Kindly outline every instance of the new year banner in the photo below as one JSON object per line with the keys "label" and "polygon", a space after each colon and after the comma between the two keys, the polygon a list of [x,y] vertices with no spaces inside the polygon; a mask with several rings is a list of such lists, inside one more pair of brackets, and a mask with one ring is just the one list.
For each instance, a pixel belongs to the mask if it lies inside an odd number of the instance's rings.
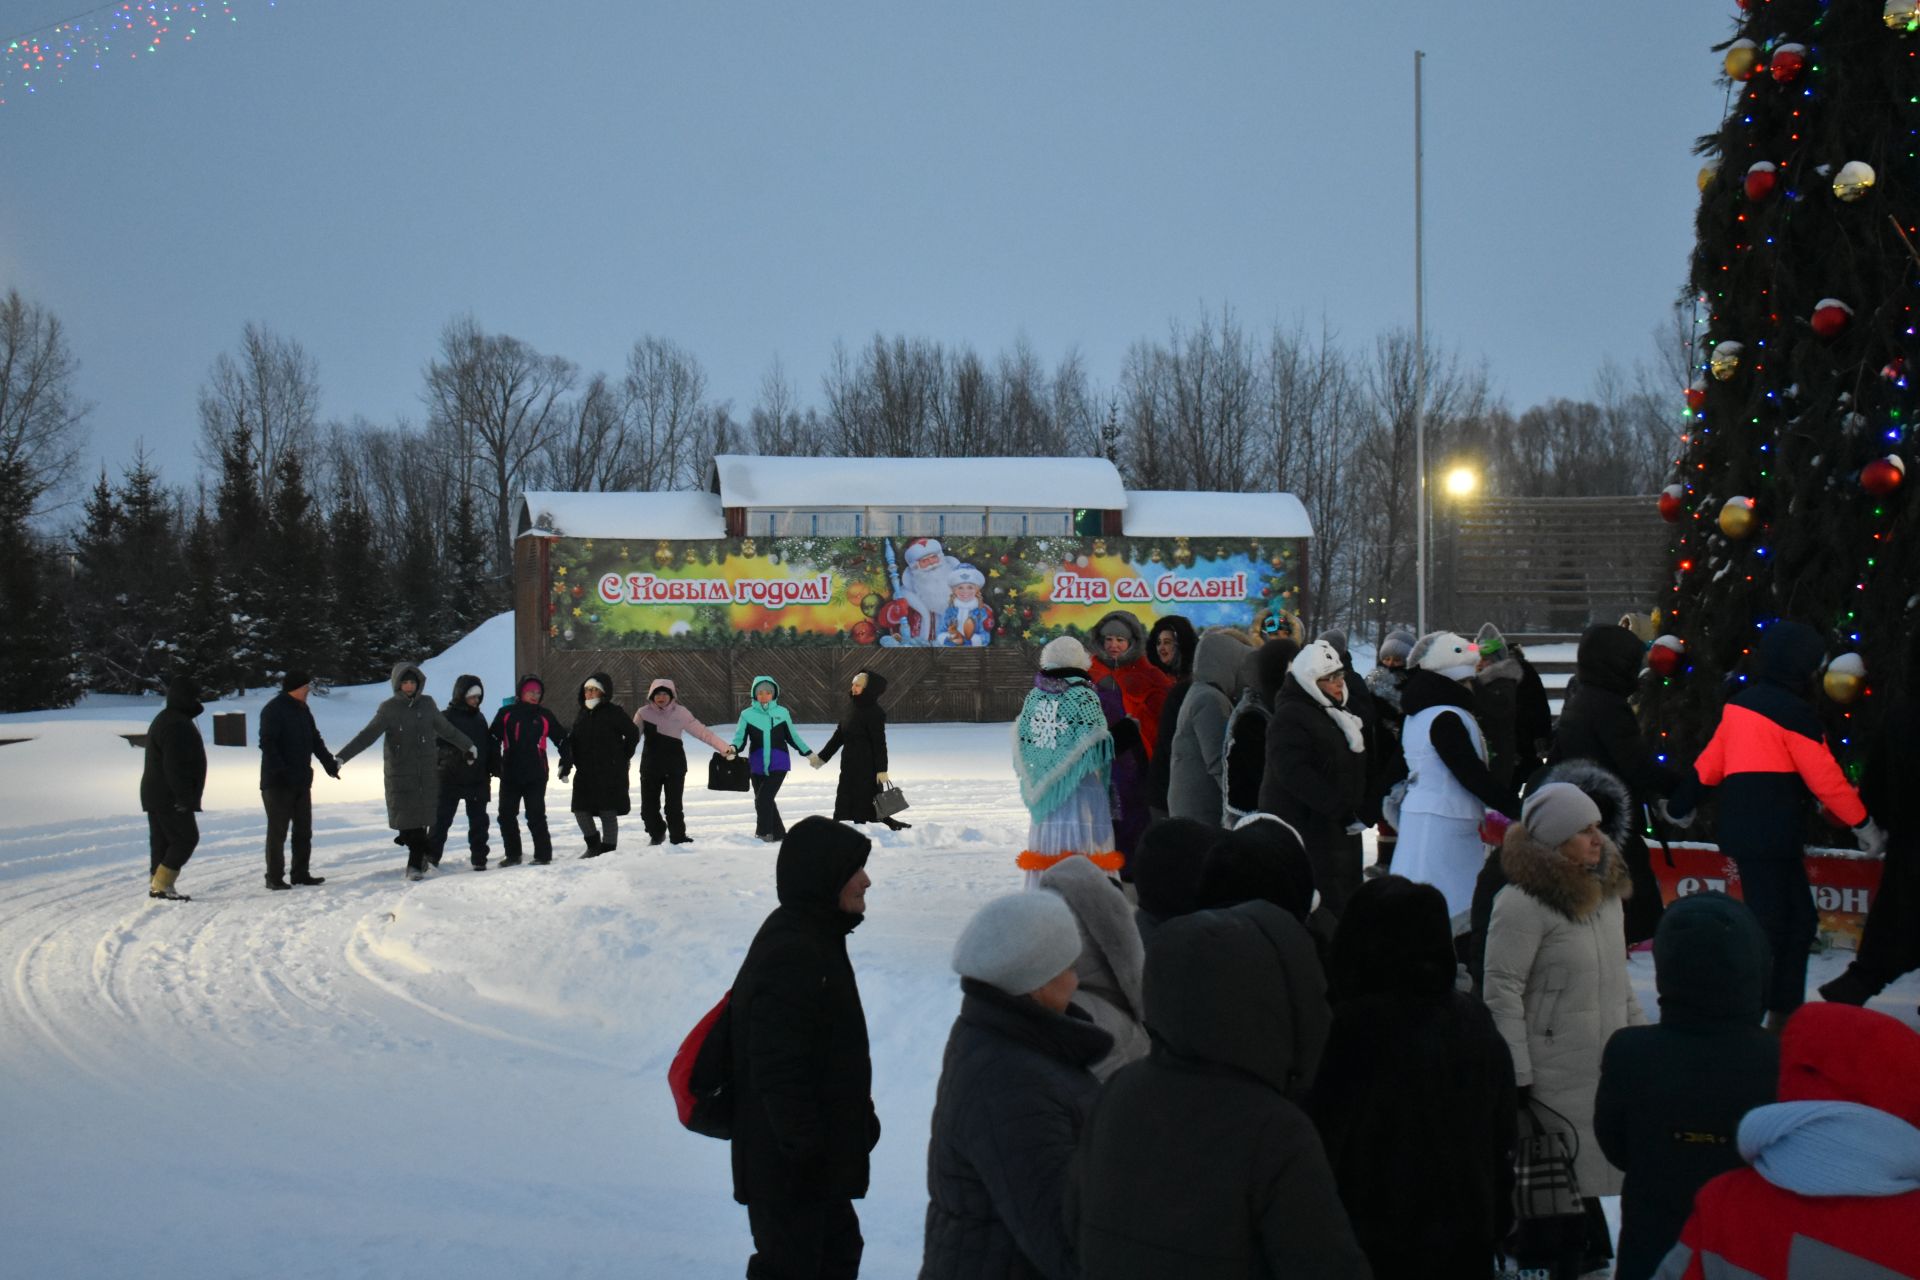
{"label": "new year banner", "polygon": [[1296,610],[1299,543],[1291,539],[904,537],[703,541],[555,539],[549,552],[548,643],[559,649],[712,648],[743,644],[971,648],[1010,643],[1039,643],[1068,631],[1084,634],[1113,609],[1131,611],[1144,621],[1175,612],[1199,626],[1259,626],[1267,617]]}

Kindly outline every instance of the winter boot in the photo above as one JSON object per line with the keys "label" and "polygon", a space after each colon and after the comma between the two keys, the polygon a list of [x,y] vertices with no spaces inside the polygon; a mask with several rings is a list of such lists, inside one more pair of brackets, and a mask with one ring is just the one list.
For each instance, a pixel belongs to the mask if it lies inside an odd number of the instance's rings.
{"label": "winter boot", "polygon": [[476,857],[471,860],[472,869],[476,871],[483,871],[487,869],[488,865],[488,860],[484,857]]}
{"label": "winter boot", "polygon": [[291,877],[291,884],[297,886],[317,886],[325,883],[325,877],[315,876],[308,873]]}
{"label": "winter boot", "polygon": [[150,882],[149,898],[170,901],[191,901],[190,897],[176,892],[175,887],[179,870],[163,865],[154,870]]}
{"label": "winter boot", "polygon": [[1819,993],[1825,1001],[1858,1006],[1863,1005],[1882,989],[1882,985],[1866,975],[1858,964],[1854,962],[1839,976],[1818,988]]}
{"label": "winter boot", "polygon": [[291,889],[292,885],[282,878],[270,876],[265,879],[265,887],[271,891],[286,891]]}
{"label": "winter boot", "polygon": [[897,831],[905,830],[911,828],[912,824],[891,818],[883,818],[882,821],[890,830]]}
{"label": "winter boot", "polygon": [[598,839],[587,838],[585,850],[581,856],[583,860],[595,858],[608,851],[608,846],[603,845]]}
{"label": "winter boot", "polygon": [[426,877],[426,871],[424,867],[416,867],[410,864],[405,871],[405,878],[410,882],[416,882],[423,881]]}
{"label": "winter boot", "polygon": [[692,842],[692,837],[684,832],[673,836],[671,842],[675,844],[686,844]]}
{"label": "winter boot", "polygon": [[[666,832],[650,832],[648,842],[650,846],[657,846],[665,842],[667,838]],[[676,843],[681,841],[676,839]]]}

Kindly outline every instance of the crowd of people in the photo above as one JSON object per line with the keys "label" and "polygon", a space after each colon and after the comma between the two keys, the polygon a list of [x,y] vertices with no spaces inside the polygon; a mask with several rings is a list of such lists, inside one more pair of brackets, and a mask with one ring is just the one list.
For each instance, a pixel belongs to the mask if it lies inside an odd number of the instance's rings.
{"label": "crowd of people", "polygon": [[[1858,792],[1827,750],[1810,697],[1822,652],[1816,633],[1791,621],[1767,627],[1710,743],[1689,768],[1649,750],[1634,705],[1646,642],[1621,626],[1591,627],[1557,722],[1530,661],[1495,631],[1389,635],[1363,682],[1338,631],[1308,641],[1291,618],[1262,635],[1115,612],[1089,634],[1050,640],[1015,726],[1013,766],[1031,823],[1016,860],[1025,888],[982,903],[953,946],[961,999],[938,1080],[928,1152],[923,1277],[1496,1276],[1506,1268],[1557,1277],[1920,1275],[1920,1033],[1860,1005],[1916,963],[1920,812],[1909,795],[1920,717],[1914,696],[1888,711]],[[687,732],[752,770],[757,836],[778,844],[776,908],[752,942],[732,990],[727,1060],[735,1198],[749,1210],[752,1277],[855,1277],[863,1250],[857,1211],[880,1132],[864,1016],[846,938],[864,919],[874,795],[888,783],[882,677],[861,672],[832,741],[813,752],[763,676],[729,739],[706,728],[657,680],[637,716],[615,705],[604,674],[583,682],[571,726],[544,707],[532,676],[480,732],[482,689],[464,676],[446,716],[425,695],[418,667],[397,665],[392,696],[336,758],[319,738],[297,672],[260,723],[269,887],[284,887],[279,841],[293,836],[292,884],[309,884],[312,762],[330,772],[384,736],[388,816],[415,876],[437,862],[459,805],[468,807],[473,865],[487,865],[487,780],[498,776],[505,863],[520,861],[516,813],[524,804],[536,863],[553,856],[543,811],[551,747],[591,857],[614,847],[637,745],[649,838],[687,840],[681,797]],[[1888,866],[1857,962],[1803,1010],[1813,915],[1801,840],[1815,799]],[[205,773],[192,688],[177,685],[150,731],[142,798],[153,829],[152,896],[174,898]],[[1644,832],[1683,824],[1717,787],[1720,847],[1737,867],[1745,901],[1705,891],[1662,909]],[[838,750],[844,766],[833,812],[785,827],[774,799],[796,756],[818,766]],[[1662,1016],[1651,1025],[1628,980],[1628,948],[1650,943]],[[1618,1259],[1599,1199],[1622,1196]],[[1363,833],[1377,826],[1380,855],[1364,872]]]}

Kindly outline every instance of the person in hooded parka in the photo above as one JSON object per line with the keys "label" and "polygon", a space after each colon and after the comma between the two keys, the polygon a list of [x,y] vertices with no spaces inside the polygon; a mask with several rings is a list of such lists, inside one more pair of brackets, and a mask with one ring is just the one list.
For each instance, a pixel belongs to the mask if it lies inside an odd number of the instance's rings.
{"label": "person in hooded parka", "polygon": [[[1150,821],[1168,817],[1168,793],[1171,780],[1171,749],[1180,706],[1192,687],[1192,671],[1199,633],[1185,616],[1174,614],[1157,618],[1149,632],[1148,660],[1173,681],[1162,704],[1155,742],[1150,744],[1147,795]],[[1123,879],[1131,878],[1123,871]]]}
{"label": "person in hooded parka", "polygon": [[446,742],[472,762],[479,760],[479,751],[470,740],[441,713],[433,699],[424,694],[425,678],[417,664],[403,661],[395,664],[389,677],[393,695],[381,703],[366,726],[336,755],[342,766],[383,737],[384,785],[389,824],[397,833],[394,842],[408,850],[406,876],[411,880],[423,879],[428,867],[430,829],[435,821],[439,802],[439,765],[436,739]]}
{"label": "person in hooded parka", "polygon": [[1224,825],[1230,828],[1261,807],[1260,792],[1266,771],[1267,735],[1271,723],[1275,699],[1285,679],[1288,666],[1298,651],[1298,645],[1290,639],[1274,638],[1247,653],[1241,665],[1242,692],[1228,720],[1226,736]]}
{"label": "person in hooded parka", "polygon": [[606,672],[595,672],[584,681],[577,693],[578,711],[567,741],[562,777],[569,765],[574,775],[571,808],[585,840],[584,858],[594,858],[613,851],[618,843],[618,818],[631,812],[630,766],[641,733],[624,708],[613,701],[612,679]]}
{"label": "person in hooded parka", "polygon": [[1060,896],[1072,911],[1082,944],[1072,966],[1078,983],[1072,1001],[1114,1039],[1112,1050],[1091,1065],[1094,1076],[1103,1081],[1147,1052],[1150,1043],[1142,1020],[1143,998],[1144,943],[1133,917],[1133,910],[1119,884],[1086,859],[1067,859],[1042,874],[1039,887]]}
{"label": "person in hooded parka", "polygon": [[891,818],[878,818],[874,803],[876,794],[890,783],[886,712],[879,702],[889,685],[884,675],[864,668],[851,678],[849,702],[836,728],[824,746],[812,758],[813,767],[822,767],[842,752],[833,815],[834,820],[862,823],[881,821],[892,830],[906,830],[911,824]]}

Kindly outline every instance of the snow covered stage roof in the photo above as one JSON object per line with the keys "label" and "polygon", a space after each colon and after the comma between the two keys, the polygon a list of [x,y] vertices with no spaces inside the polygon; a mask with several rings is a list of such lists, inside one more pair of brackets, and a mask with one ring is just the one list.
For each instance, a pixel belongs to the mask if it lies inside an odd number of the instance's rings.
{"label": "snow covered stage roof", "polygon": [[728,536],[720,500],[715,494],[696,492],[569,492],[543,491],[523,493],[515,532],[520,535],[536,530],[560,536],[590,538],[648,537],[653,538],[715,540]]}
{"label": "snow covered stage roof", "polygon": [[1215,536],[1312,537],[1311,521],[1303,504],[1293,494],[1128,490],[1122,522],[1125,536]]}
{"label": "snow covered stage roof", "polygon": [[1019,509],[1124,509],[1129,501],[1116,466],[1102,458],[930,458],[772,457],[717,454],[709,472],[709,485],[724,507],[825,509],[883,504],[894,506]]}

